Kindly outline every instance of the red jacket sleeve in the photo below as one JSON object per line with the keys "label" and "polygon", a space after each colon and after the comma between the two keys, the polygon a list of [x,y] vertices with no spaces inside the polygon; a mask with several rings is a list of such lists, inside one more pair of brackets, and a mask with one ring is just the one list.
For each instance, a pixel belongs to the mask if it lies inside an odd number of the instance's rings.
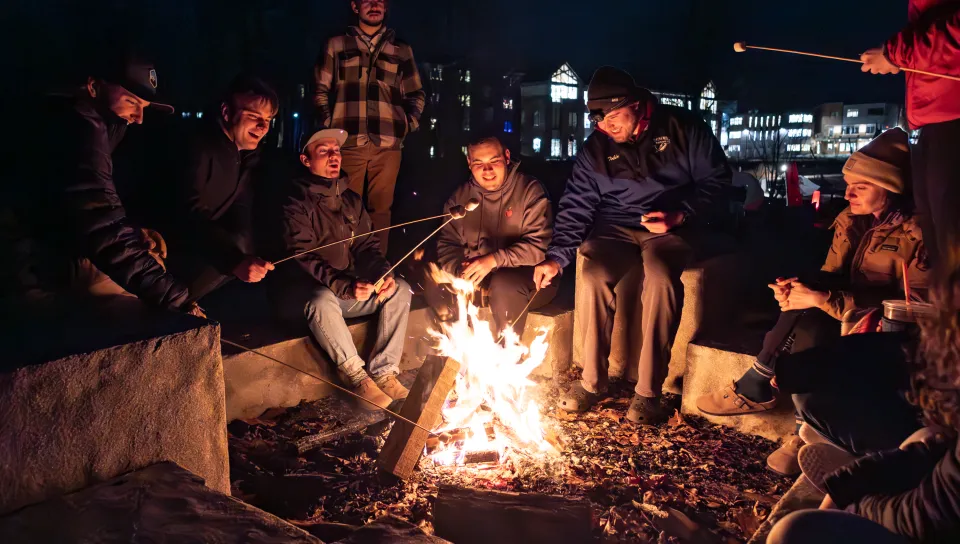
{"label": "red jacket sleeve", "polygon": [[932,16],[923,16],[887,41],[884,48],[888,59],[894,64],[900,67],[945,74],[956,74],[960,65],[960,8],[945,9]]}

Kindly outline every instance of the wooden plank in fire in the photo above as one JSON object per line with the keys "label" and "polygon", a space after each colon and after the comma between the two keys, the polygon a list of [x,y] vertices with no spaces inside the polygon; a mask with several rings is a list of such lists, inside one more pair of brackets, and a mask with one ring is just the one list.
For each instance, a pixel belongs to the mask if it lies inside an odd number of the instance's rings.
{"label": "wooden plank in fire", "polygon": [[[445,357],[429,356],[421,367],[408,396],[400,410],[400,415],[427,429],[434,429],[441,421],[443,404],[454,385],[460,366],[458,362]],[[423,452],[429,432],[397,419],[379,455],[378,466],[381,472],[403,479],[410,478]]]}
{"label": "wooden plank in fire", "polygon": [[588,500],[530,493],[514,493],[469,489],[454,486],[442,485],[434,505],[434,529],[437,536],[458,544],[484,544],[494,542],[501,544],[555,544],[559,542],[592,542],[591,528],[592,510]]}

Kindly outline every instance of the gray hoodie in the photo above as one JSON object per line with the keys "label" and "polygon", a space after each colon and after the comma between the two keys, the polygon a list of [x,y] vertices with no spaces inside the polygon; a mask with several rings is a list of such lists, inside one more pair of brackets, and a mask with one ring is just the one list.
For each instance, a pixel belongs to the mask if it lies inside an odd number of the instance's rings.
{"label": "gray hoodie", "polygon": [[488,191],[475,182],[472,178],[457,189],[445,205],[444,211],[455,205],[465,205],[470,198],[480,199],[480,206],[461,220],[452,222],[439,233],[437,245],[439,265],[447,272],[456,273],[460,262],[492,253],[499,268],[511,268],[536,265],[543,261],[553,233],[553,216],[551,203],[542,184],[537,179],[518,172],[518,163],[509,170],[502,186],[494,191]]}

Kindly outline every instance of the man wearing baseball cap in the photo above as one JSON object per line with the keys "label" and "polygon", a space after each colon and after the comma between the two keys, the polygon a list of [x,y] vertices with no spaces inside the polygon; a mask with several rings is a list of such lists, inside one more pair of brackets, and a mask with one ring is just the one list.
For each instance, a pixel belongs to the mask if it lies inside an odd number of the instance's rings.
{"label": "man wearing baseball cap", "polygon": [[31,176],[31,181],[14,189],[15,214],[30,239],[28,256],[20,256],[27,264],[19,277],[16,296],[29,307],[54,295],[134,295],[150,305],[202,315],[196,304],[189,302],[188,289],[164,269],[162,239],[143,230],[128,218],[113,181],[113,154],[130,124],[142,124],[147,107],[170,113],[174,108],[158,100],[159,78],[154,65],[143,57],[128,53],[102,57],[105,61],[90,71],[84,85],[68,96],[52,96],[34,128],[55,141],[33,143],[19,159]]}
{"label": "man wearing baseball cap", "polygon": [[699,251],[713,245],[709,224],[726,205],[721,200],[723,186],[731,184],[731,171],[718,141],[703,120],[687,110],[659,104],[650,92],[638,86],[627,72],[606,66],[596,71],[588,87],[588,107],[597,130],[590,136],[576,162],[562,198],[546,260],[535,268],[535,284],[540,288],[548,286],[575,257],[578,249],[584,258],[581,289],[587,296],[576,309],[583,322],[583,378],[561,397],[560,407],[569,411],[585,411],[606,396],[614,311],[627,312],[625,321],[638,329],[628,336],[631,342],[640,342],[639,378],[626,419],[644,424],[660,423],[666,416],[659,402],[672,345],[678,328],[684,290],[679,277]]}
{"label": "man wearing baseball cap", "polygon": [[[304,318],[317,343],[333,362],[341,379],[368,402],[361,403],[360,408],[371,409],[388,406],[392,401],[405,398],[409,392],[397,379],[411,301],[411,289],[404,280],[388,275],[380,286],[374,283],[391,268],[380,252],[380,239],[373,234],[304,254],[288,265],[279,267],[268,278],[268,287],[280,317],[302,326]],[[296,254],[373,230],[370,216],[362,205],[360,196],[348,188],[350,179],[341,169],[342,160],[340,148],[347,139],[347,133],[340,129],[323,129],[310,136],[302,148],[300,159],[307,171],[291,183],[282,201],[282,232],[277,256]],[[373,352],[368,362],[362,361],[344,319],[370,315],[378,313],[377,329]]]}

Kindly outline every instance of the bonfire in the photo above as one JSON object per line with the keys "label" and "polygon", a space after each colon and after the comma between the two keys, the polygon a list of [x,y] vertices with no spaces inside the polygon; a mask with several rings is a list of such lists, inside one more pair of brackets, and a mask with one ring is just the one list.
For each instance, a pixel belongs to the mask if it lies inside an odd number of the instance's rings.
{"label": "bonfire", "polygon": [[437,465],[460,465],[475,462],[499,463],[512,451],[523,451],[525,455],[553,455],[558,453],[557,442],[544,426],[539,405],[534,398],[537,384],[529,378],[531,373],[543,362],[547,352],[548,329],[540,328],[530,346],[525,346],[510,325],[496,334],[489,322],[481,317],[479,307],[473,303],[475,288],[473,283],[448,274],[431,263],[429,272],[438,284],[447,284],[456,297],[458,311],[456,320],[441,323],[440,329],[430,331],[440,355],[456,360],[461,365],[455,386],[443,410],[443,421],[427,444],[426,455]]}

